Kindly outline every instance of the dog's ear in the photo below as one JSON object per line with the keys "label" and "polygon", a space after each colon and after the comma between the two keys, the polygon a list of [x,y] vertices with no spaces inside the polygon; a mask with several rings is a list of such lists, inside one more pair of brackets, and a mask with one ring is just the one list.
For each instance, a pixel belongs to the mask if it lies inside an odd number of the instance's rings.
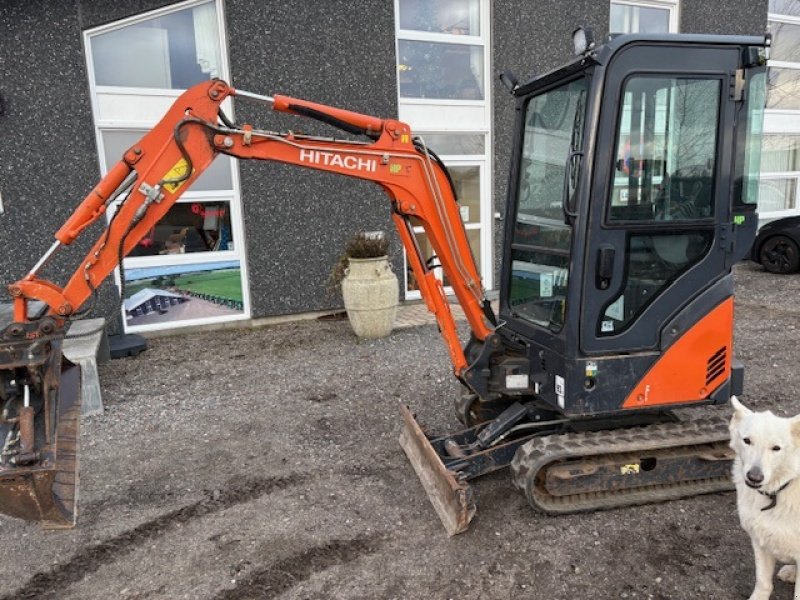
{"label": "dog's ear", "polygon": [[752,411],[746,407],[740,402],[736,396],[731,396],[731,405],[734,410],[733,418],[733,422],[737,422],[746,416],[753,413]]}
{"label": "dog's ear", "polygon": [[791,419],[791,432],[795,442],[800,447],[800,415],[799,415]]}
{"label": "dog's ear", "polygon": [[735,412],[740,414],[741,416],[745,416],[752,413],[752,411],[746,407],[740,402],[736,396],[731,396],[730,402]]}

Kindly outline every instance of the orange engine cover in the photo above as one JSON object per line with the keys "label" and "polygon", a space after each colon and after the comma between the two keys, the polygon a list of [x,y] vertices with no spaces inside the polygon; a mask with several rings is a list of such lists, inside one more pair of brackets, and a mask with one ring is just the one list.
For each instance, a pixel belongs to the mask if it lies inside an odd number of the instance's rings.
{"label": "orange engine cover", "polygon": [[626,409],[697,402],[707,399],[712,392],[729,378],[731,369],[733,326],[733,298],[728,298],[720,304],[699,321],[667,350],[642,378],[626,399],[622,407]]}

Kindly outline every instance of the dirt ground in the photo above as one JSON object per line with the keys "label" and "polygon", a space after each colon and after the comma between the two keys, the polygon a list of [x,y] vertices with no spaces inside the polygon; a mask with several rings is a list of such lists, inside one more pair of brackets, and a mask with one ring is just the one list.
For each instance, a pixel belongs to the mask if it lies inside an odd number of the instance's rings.
{"label": "dirt ground", "polygon": [[[442,341],[433,325],[399,331],[380,341],[358,343],[345,322],[310,322],[256,330],[207,333],[153,340],[146,354],[101,365],[106,414],[84,420],[80,515],[77,529],[53,533],[17,520],[0,519],[3,555],[0,573],[0,600],[32,598],[75,599],[197,598],[206,600],[259,599],[518,599],[566,600],[575,598],[746,599],[755,578],[749,541],[737,523],[733,492],[656,505],[573,516],[550,517],[534,514],[503,471],[474,482],[479,512],[468,533],[448,539],[397,442],[399,430],[398,400],[410,404],[426,424],[441,429],[455,426],[450,402],[457,390]],[[745,403],[787,414],[800,413],[799,383],[800,276],[776,277],[746,264],[737,270],[737,353],[746,365]],[[792,598],[789,585],[776,582],[775,600]]]}

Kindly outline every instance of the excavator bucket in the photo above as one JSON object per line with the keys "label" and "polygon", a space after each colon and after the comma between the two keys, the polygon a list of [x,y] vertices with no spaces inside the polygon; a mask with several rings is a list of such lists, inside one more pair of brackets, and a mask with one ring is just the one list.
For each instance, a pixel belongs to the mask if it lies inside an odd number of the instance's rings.
{"label": "excavator bucket", "polygon": [[403,425],[399,441],[425,490],[444,527],[450,536],[466,531],[475,514],[476,510],[471,487],[453,471],[447,469],[428,438],[417,422],[408,407],[401,403],[400,408],[403,419]]}
{"label": "excavator bucket", "polygon": [[63,358],[61,352],[62,332],[25,340],[25,331],[9,336],[9,329],[0,333],[0,396],[2,403],[0,424],[0,513],[30,521],[37,521],[46,529],[69,528],[75,526],[78,491],[78,459],[81,388],[80,368]]}

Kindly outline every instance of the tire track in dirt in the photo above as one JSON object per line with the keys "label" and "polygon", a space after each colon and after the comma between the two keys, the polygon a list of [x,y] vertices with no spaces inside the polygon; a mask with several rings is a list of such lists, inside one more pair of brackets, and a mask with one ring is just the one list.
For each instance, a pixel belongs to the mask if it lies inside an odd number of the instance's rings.
{"label": "tire track in dirt", "polygon": [[292,474],[281,477],[238,480],[204,499],[164,514],[96,545],[82,549],[67,562],[57,565],[49,571],[36,573],[15,592],[2,596],[0,600],[21,600],[60,597],[67,586],[80,581],[87,575],[96,571],[103,565],[114,562],[135,550],[145,543],[161,536],[178,526],[198,518],[214,514],[228,508],[255,500],[261,497],[300,484],[309,478],[305,474]]}
{"label": "tire track in dirt", "polygon": [[345,540],[335,539],[287,557],[261,570],[256,571],[239,581],[236,588],[225,590],[214,596],[212,600],[245,600],[249,599],[268,600],[274,599],[289,589],[306,580],[315,574],[335,566],[349,563],[363,556],[377,552],[381,548],[380,536],[375,534]]}

